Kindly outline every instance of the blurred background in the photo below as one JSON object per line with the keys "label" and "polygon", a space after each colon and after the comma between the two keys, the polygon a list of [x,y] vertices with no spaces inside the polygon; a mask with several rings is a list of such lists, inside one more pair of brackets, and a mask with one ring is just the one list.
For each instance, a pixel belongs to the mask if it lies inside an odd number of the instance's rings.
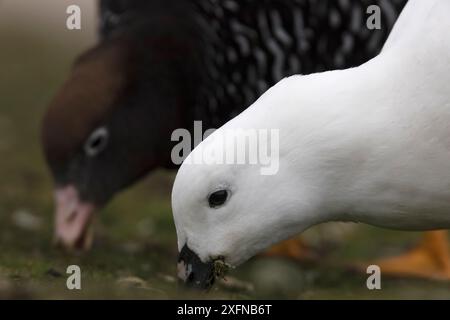
{"label": "blurred background", "polygon": [[[58,250],[52,245],[53,218],[52,185],[41,153],[39,137],[41,119],[50,100],[67,75],[76,56],[95,44],[97,31],[96,2],[92,0],[1,0],[0,5],[0,298],[49,298],[53,299],[100,298],[274,298],[313,299],[450,298],[450,289],[447,283],[404,279],[383,279],[381,291],[369,291],[366,287],[366,275],[349,271],[348,264],[354,261],[395,254],[416,243],[418,234],[390,231],[363,226],[342,229],[338,227],[335,235],[325,237],[318,231],[311,231],[310,236],[325,255],[320,262],[302,265],[291,261],[258,257],[232,273],[227,281],[221,283],[207,295],[183,290],[177,286],[175,265],[177,252],[175,231],[170,208],[170,194],[174,172],[158,171],[143,182],[117,197],[98,217],[96,242],[91,253],[72,256]],[[80,5],[82,12],[82,31],[70,31],[66,29],[66,7],[73,4]],[[66,287],[66,267],[71,264],[80,265],[82,272],[82,290],[69,291]]]}

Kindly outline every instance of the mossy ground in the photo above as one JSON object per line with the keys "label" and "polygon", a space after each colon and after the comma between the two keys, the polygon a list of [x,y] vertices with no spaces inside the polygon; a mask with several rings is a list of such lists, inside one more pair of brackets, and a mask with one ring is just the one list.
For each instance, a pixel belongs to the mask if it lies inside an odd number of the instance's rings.
{"label": "mossy ground", "polygon": [[[381,291],[369,291],[366,287],[366,275],[348,272],[345,265],[350,262],[399,252],[417,241],[419,234],[383,230],[365,226],[360,227],[350,238],[324,258],[320,263],[303,266],[293,262],[263,258],[254,259],[231,274],[254,289],[220,285],[207,294],[180,289],[175,281],[176,239],[170,206],[170,191],[174,172],[156,172],[139,184],[119,196],[97,217],[97,241],[92,251],[85,255],[69,255],[54,248],[52,244],[52,186],[41,154],[39,140],[39,123],[47,104],[67,73],[74,57],[81,49],[78,44],[61,46],[45,38],[26,33],[0,30],[2,45],[0,54],[0,297],[5,298],[140,298],[144,299],[161,298],[281,298],[304,299],[450,298],[450,287],[449,283],[415,280],[383,279]],[[82,270],[82,291],[70,291],[66,289],[66,267],[71,264],[78,264]]]}

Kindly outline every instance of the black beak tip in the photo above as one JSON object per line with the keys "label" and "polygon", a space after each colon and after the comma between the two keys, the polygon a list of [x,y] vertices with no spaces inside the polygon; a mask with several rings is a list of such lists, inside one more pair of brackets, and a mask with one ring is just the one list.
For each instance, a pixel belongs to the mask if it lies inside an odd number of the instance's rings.
{"label": "black beak tip", "polygon": [[179,255],[178,262],[178,276],[181,282],[183,282],[186,287],[203,290],[207,290],[211,288],[214,283],[215,278],[214,275],[214,266],[213,262],[209,262],[205,263],[201,261],[197,254],[190,249],[186,244],[182,249]]}

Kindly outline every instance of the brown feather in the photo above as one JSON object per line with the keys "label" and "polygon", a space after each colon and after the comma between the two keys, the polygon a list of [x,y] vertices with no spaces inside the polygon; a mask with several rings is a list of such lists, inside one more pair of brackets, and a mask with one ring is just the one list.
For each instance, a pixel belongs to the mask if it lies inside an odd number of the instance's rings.
{"label": "brown feather", "polygon": [[73,156],[90,134],[112,110],[118,100],[126,88],[127,81],[128,63],[126,46],[122,41],[118,40],[93,49],[79,58],[73,68],[70,76],[52,101],[44,118],[43,125],[43,139],[44,149],[49,162],[54,164],[61,163]]}

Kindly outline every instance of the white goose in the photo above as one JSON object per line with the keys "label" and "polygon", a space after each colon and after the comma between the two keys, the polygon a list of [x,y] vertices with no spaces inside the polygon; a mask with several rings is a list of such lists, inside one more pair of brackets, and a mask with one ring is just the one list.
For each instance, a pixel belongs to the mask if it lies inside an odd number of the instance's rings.
{"label": "white goose", "polygon": [[[450,0],[409,0],[381,54],[358,68],[287,78],[272,88],[248,109],[214,133],[192,152],[179,171],[173,189],[172,202],[180,252],[179,267],[180,277],[195,286],[206,287],[211,285],[219,261],[235,267],[272,245],[300,233],[312,226],[329,221],[355,221],[383,227],[408,230],[450,229]],[[279,129],[279,172],[274,175],[262,175],[259,166],[250,165],[189,164],[207,145],[222,149],[220,135],[230,129]]]}

